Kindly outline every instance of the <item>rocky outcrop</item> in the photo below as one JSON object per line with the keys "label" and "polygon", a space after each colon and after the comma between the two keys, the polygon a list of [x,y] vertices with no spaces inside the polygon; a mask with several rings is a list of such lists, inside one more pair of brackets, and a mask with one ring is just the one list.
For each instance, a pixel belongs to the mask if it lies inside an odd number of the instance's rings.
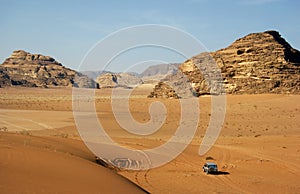
{"label": "rocky outcrop", "polygon": [[13,86],[36,87],[51,87],[55,86],[72,87],[79,87],[96,88],[97,86],[96,82],[95,82],[86,76],[73,70],[67,68],[53,58],[39,54],[33,54],[26,52],[22,50],[17,50],[8,58],[0,66],[0,86]]}
{"label": "rocky outcrop", "polygon": [[98,71],[80,71],[81,73],[87,76],[95,81],[98,79],[96,78],[104,74],[109,73],[113,73],[113,72],[102,70],[102,71],[100,70]]}
{"label": "rocky outcrop", "polygon": [[[188,77],[189,83],[193,89],[193,93],[197,96],[204,94],[210,94],[219,87],[223,87],[226,93],[233,94],[250,94],[273,93],[296,94],[300,94],[300,52],[289,45],[281,36],[277,31],[268,31],[261,33],[253,33],[237,40],[228,47],[211,53],[202,53],[186,61],[179,67],[180,71]],[[223,77],[218,76],[218,71],[221,76]]]}
{"label": "rocky outcrop", "polygon": [[167,84],[163,82],[159,82],[154,88],[153,90],[148,97],[151,98],[168,98],[172,99],[170,98],[178,99],[179,97],[173,88]]}
{"label": "rocky outcrop", "polygon": [[267,31],[263,33],[254,33],[240,39],[239,39],[227,48],[212,53],[213,58],[215,59],[221,70],[225,85],[228,93],[248,93],[252,94],[259,93],[300,93],[300,52],[289,45],[281,36],[277,31]]}
{"label": "rocky outcrop", "polygon": [[143,80],[140,78],[130,73],[119,73],[117,77],[117,82],[119,86],[128,87],[132,88],[133,87],[134,87],[143,83]]}
{"label": "rocky outcrop", "polygon": [[111,88],[120,87],[127,88],[131,88],[143,83],[143,81],[139,78],[137,76],[127,73],[106,73],[104,74],[99,76],[96,80],[100,87],[101,88]]}
{"label": "rocky outcrop", "polygon": [[[190,87],[192,87],[193,93],[194,96],[198,96],[208,94],[214,94],[225,93],[222,75],[218,66],[211,54],[206,52],[207,53],[202,53],[186,61],[182,64],[180,65],[179,70],[187,77],[189,84],[190,82]],[[185,90],[187,90],[186,87]]]}
{"label": "rocky outcrop", "polygon": [[1,67],[0,65],[0,88],[2,87],[9,86],[11,85],[11,81],[9,77],[4,71]]}
{"label": "rocky outcrop", "polygon": [[118,83],[117,82],[117,75],[116,75],[112,73],[106,73],[102,75],[101,75],[98,77],[97,77],[96,81],[99,85],[100,88],[112,88],[116,87]]}

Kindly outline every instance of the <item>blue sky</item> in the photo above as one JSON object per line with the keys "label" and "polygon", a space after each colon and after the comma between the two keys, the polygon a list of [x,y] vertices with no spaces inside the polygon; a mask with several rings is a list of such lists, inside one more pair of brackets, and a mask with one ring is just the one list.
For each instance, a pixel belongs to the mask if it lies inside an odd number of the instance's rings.
{"label": "blue sky", "polygon": [[[4,61],[15,49],[22,49],[34,53],[39,53],[52,56],[64,65],[73,69],[77,69],[86,53],[99,41],[113,32],[122,28],[134,25],[149,24],[158,24],[169,25],[186,31],[201,41],[208,50],[212,51],[226,47],[235,40],[252,32],[259,32],[272,29],[278,30],[281,34],[293,47],[300,49],[300,11],[300,1],[292,0],[215,0],[188,0],[184,1],[170,0],[132,0],[106,1],[102,0],[96,1],[81,1],[77,0],[71,1],[57,1],[29,0],[25,1],[9,0],[0,0],[0,62]],[[174,62],[179,59],[170,57],[170,62]]]}

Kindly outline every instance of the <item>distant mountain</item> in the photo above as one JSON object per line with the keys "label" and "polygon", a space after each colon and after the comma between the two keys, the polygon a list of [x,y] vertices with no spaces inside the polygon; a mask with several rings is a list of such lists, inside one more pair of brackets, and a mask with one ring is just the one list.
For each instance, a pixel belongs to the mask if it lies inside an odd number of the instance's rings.
{"label": "distant mountain", "polygon": [[119,73],[107,71],[82,71],[81,73],[91,78],[97,82],[100,86],[100,88],[123,87],[134,87],[134,86],[145,82],[150,83],[157,83],[161,80],[165,78],[166,76],[175,74],[177,72],[179,64],[157,64],[159,65],[154,65],[149,67],[144,71],[141,74],[134,72]]}
{"label": "distant mountain", "polygon": [[3,64],[0,64],[0,87],[11,86],[38,87],[53,87],[57,86],[70,87],[80,87],[95,88],[97,87],[97,83],[91,79],[84,75],[75,71],[65,67],[60,63],[53,58],[49,56],[45,56],[40,54],[32,54],[28,52],[22,50],[18,50],[13,52],[11,56],[4,61]]}
{"label": "distant mountain", "polygon": [[[178,69],[179,63],[173,63],[171,64],[162,64],[154,65],[149,67],[141,73],[133,72],[125,72],[128,74],[138,77],[145,78],[145,79],[157,76],[159,78],[163,78],[168,75],[174,74],[176,73]],[[96,80],[97,77],[107,73],[116,74],[121,74],[117,72],[106,71],[104,70],[102,71],[81,71],[82,74],[86,75],[91,78],[95,80]]]}
{"label": "distant mountain", "polygon": [[[180,88],[180,90],[188,90],[189,87],[192,87],[194,95],[198,96],[204,94],[210,94],[212,89],[223,85],[226,93],[233,94],[254,94],[271,93],[294,94],[300,94],[300,52],[292,47],[277,31],[267,31],[260,33],[252,33],[244,37],[237,40],[226,48],[210,53],[202,53],[186,61],[179,66],[180,71],[176,74],[168,77],[163,81],[169,85],[183,85],[188,83],[187,87]],[[168,97],[164,88],[157,85],[148,97]],[[218,84],[219,80],[214,79],[220,70],[223,80],[222,84]],[[216,61],[217,68],[210,65]],[[208,83],[205,78],[212,78]],[[174,96],[173,91],[170,96]],[[186,77],[187,81],[182,80]]]}
{"label": "distant mountain", "polygon": [[96,80],[99,85],[100,88],[111,88],[120,87],[127,88],[131,88],[143,83],[143,80],[136,76],[129,73],[106,73],[99,76],[98,76]]}
{"label": "distant mountain", "polygon": [[175,63],[171,64],[162,64],[154,65],[149,67],[140,74],[138,75],[145,80],[160,80],[164,78],[168,75],[172,75],[177,73],[178,69],[179,63]]}
{"label": "distant mountain", "polygon": [[97,77],[104,74],[108,73],[112,73],[114,72],[106,71],[81,71],[81,73],[96,81]]}

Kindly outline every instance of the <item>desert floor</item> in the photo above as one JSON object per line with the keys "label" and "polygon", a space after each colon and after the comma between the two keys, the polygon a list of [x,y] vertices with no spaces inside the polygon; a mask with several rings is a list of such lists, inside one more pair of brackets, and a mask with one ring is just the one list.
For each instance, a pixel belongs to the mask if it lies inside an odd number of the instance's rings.
{"label": "desert floor", "polygon": [[[199,98],[200,108],[200,120],[197,131],[192,141],[185,151],[172,161],[163,166],[145,171],[120,171],[116,172],[107,169],[95,163],[94,156],[83,143],[75,125],[72,109],[72,89],[60,88],[53,89],[23,88],[0,88],[0,193],[95,193],[99,192],[108,193],[139,193],[143,192],[137,185],[152,193],[300,193],[300,112],[299,95],[227,95],[226,116],[219,138],[211,149],[203,156],[198,155],[198,150],[205,133],[211,114],[211,100],[209,96]],[[174,99],[166,100],[159,100],[165,105],[167,112],[167,117],[161,129],[155,133],[148,136],[139,136],[130,134],[122,129],[115,120],[110,103],[111,90],[104,89],[95,91],[95,102],[98,118],[110,137],[124,147],[129,147],[133,149],[147,149],[156,147],[163,144],[170,139],[178,127],[181,111],[178,100]],[[150,88],[140,88],[133,92],[129,101],[131,111],[133,118],[140,122],[145,123],[150,119],[148,112],[149,105],[158,99],[150,99],[146,98]],[[202,170],[202,165],[207,161],[213,161],[217,163],[221,172],[216,175],[206,175]]]}

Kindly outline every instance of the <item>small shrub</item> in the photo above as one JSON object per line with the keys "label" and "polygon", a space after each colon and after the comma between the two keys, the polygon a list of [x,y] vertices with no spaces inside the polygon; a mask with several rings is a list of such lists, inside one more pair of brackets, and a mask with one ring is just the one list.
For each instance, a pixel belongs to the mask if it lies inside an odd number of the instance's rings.
{"label": "small shrub", "polygon": [[29,131],[25,130],[23,130],[19,132],[20,134],[25,135],[31,135]]}
{"label": "small shrub", "polygon": [[66,133],[62,133],[59,135],[63,138],[68,138],[68,134]]}
{"label": "small shrub", "polygon": [[0,127],[0,131],[7,132],[7,127]]}

